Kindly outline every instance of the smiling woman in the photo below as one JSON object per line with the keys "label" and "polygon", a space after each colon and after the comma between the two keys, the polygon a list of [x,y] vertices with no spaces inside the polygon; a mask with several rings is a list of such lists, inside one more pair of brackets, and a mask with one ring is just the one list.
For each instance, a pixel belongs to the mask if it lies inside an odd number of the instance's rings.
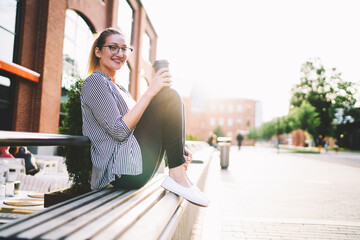
{"label": "smiling woman", "polygon": [[115,29],[110,28],[103,31],[94,42],[91,50],[89,62],[89,75],[84,82],[81,91],[81,99],[83,126],[83,134],[89,137],[91,144],[91,158],[93,166],[91,180],[91,186],[93,190],[103,188],[110,184],[116,187],[127,189],[137,189],[145,185],[156,174],[166,150],[170,175],[163,181],[162,187],[179,195],[191,202],[201,206],[207,206],[210,202],[203,194],[187,177],[186,171],[192,156],[191,152],[185,148],[185,122],[184,107],[181,97],[174,89],[170,88],[172,81],[168,68],[161,68],[155,72],[149,82],[149,86],[136,103],[129,92],[120,85],[116,84],[116,73],[125,64],[132,49],[128,46],[124,34]]}

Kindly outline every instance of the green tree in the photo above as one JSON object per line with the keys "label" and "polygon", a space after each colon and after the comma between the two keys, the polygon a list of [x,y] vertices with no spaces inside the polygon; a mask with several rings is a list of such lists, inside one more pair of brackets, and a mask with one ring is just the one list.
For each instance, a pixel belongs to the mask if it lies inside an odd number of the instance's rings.
{"label": "green tree", "polygon": [[249,133],[247,137],[250,139],[266,139],[266,140],[270,139],[273,135],[277,135],[278,131],[280,134],[280,127],[278,130],[278,124],[277,119],[274,119],[271,121],[263,123],[260,127],[250,129]]}
{"label": "green tree", "polygon": [[224,131],[223,130],[219,125],[218,127],[214,129],[213,133],[218,137],[224,137],[225,135]]}
{"label": "green tree", "polygon": [[318,135],[329,136],[333,135],[334,126],[333,122],[335,118],[336,109],[339,108],[343,109],[344,116],[347,116],[356,102],[354,95],[356,94],[355,83],[343,81],[339,72],[334,68],[326,70],[318,58],[313,58],[305,62],[301,67],[301,74],[300,83],[292,88],[292,97],[290,103],[291,107],[300,107],[303,102],[306,101],[310,103],[318,114],[321,123],[314,130],[312,134],[313,137]]}
{"label": "green tree", "polygon": [[[65,163],[69,176],[73,183],[73,185],[69,192],[78,193],[83,193],[91,190],[90,187],[90,183],[91,169],[92,167],[90,151],[90,146],[65,146],[59,149],[61,155],[65,156]],[[64,106],[66,115],[62,123],[62,125],[59,129],[59,133],[64,134],[82,136],[82,117],[80,96],[83,79],[79,78],[71,87],[67,94],[67,100]]]}
{"label": "green tree", "polygon": [[290,110],[288,116],[287,116],[289,127],[289,129],[293,130],[297,129],[301,129],[308,132],[313,138],[313,140],[315,140],[317,136],[317,129],[319,126],[321,121],[318,112],[316,112],[316,108],[306,101],[303,101],[300,106],[301,107],[295,107]]}

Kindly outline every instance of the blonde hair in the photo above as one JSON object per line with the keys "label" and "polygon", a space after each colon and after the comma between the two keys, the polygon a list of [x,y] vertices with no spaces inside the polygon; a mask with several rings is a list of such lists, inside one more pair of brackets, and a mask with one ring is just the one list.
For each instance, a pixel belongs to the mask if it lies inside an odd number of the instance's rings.
{"label": "blonde hair", "polygon": [[101,32],[101,34],[96,37],[90,51],[88,65],[88,74],[92,74],[95,70],[98,70],[100,63],[99,64],[99,59],[95,54],[95,50],[97,47],[101,50],[106,41],[107,37],[114,34],[118,34],[124,37],[125,39],[125,35],[120,31],[116,29],[112,28],[108,28]]}

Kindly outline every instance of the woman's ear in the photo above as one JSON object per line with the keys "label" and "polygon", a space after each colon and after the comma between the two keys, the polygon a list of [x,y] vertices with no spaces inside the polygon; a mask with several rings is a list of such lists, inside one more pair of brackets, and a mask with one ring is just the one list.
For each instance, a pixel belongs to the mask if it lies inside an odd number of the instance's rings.
{"label": "woman's ear", "polygon": [[95,56],[99,58],[100,60],[101,56],[101,52],[99,48],[100,47],[96,47],[94,50]]}

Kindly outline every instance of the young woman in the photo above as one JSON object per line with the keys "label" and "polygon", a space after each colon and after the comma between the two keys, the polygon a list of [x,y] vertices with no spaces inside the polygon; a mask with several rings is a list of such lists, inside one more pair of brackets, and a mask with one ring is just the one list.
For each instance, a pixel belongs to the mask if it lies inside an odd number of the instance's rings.
{"label": "young woman", "polygon": [[136,103],[128,91],[115,83],[116,71],[123,66],[132,50],[128,45],[123,34],[115,29],[110,28],[103,31],[94,42],[91,51],[89,61],[89,70],[90,76],[86,78],[82,86],[81,97],[83,124],[83,134],[91,140],[92,171],[91,184],[92,189],[99,189],[111,184],[116,187],[131,189],[142,187],[153,177],[159,166],[165,150],[168,156],[169,174],[162,183],[162,187],[183,197],[189,201],[201,206],[208,206],[209,201],[197,187],[187,178],[186,171],[193,154],[184,147],[184,118],[183,103],[178,93],[170,87],[172,83],[171,76],[166,68],[158,70],[149,82],[149,87]]}

